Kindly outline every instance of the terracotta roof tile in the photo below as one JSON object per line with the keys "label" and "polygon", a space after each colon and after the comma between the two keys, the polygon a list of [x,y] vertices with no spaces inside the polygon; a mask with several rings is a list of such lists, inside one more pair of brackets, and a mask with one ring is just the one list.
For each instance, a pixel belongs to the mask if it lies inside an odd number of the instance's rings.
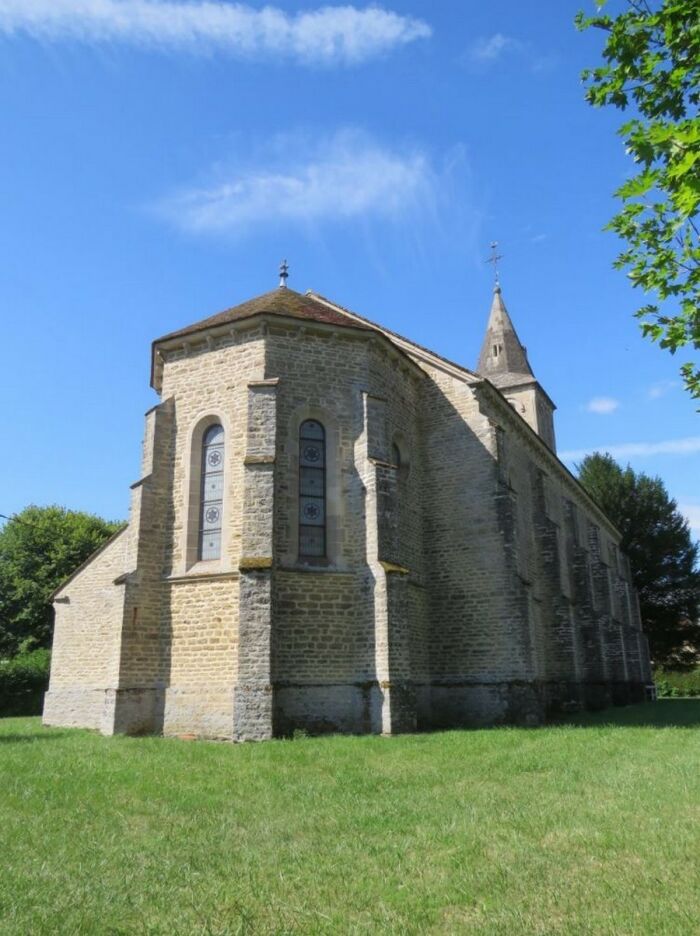
{"label": "terracotta roof tile", "polygon": [[344,315],[340,310],[336,310],[308,295],[303,295],[287,288],[278,288],[269,292],[232,307],[177,331],[165,335],[155,340],[154,345],[160,342],[194,334],[207,329],[248,318],[261,313],[266,313],[348,327],[370,329],[370,325],[364,325],[348,315]]}

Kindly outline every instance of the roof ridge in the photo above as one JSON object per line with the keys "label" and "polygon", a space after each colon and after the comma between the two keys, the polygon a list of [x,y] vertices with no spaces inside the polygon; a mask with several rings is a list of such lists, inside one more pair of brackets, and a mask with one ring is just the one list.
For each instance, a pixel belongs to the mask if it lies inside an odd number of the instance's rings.
{"label": "roof ridge", "polygon": [[[290,315],[294,317],[311,319],[315,317],[308,308],[309,304],[322,305],[316,298],[308,293],[300,293],[288,287],[284,288],[278,287],[267,292],[250,298],[191,324],[158,337],[153,342],[154,346],[162,342],[198,333],[217,326],[223,325],[264,312],[275,314]],[[321,321],[327,321],[331,324],[346,324],[344,320],[339,322],[340,316],[336,314],[336,318],[320,317]]]}
{"label": "roof ridge", "polygon": [[394,340],[398,340],[428,356],[436,359],[478,380],[483,380],[482,375],[414,341],[353,311],[348,309],[312,290],[308,290],[306,295],[321,301],[349,317],[369,326]]}
{"label": "roof ridge", "polygon": [[308,290],[303,294],[289,288],[277,288],[252,298],[185,327],[161,336],[152,342],[151,381],[155,387],[156,375],[156,349],[159,344],[180,339],[185,341],[213,328],[223,327],[262,314],[269,314],[304,321],[316,321],[323,324],[372,331],[382,336],[401,351],[437,365],[451,368],[454,373],[475,382],[484,379],[481,375],[343,306],[312,290]]}

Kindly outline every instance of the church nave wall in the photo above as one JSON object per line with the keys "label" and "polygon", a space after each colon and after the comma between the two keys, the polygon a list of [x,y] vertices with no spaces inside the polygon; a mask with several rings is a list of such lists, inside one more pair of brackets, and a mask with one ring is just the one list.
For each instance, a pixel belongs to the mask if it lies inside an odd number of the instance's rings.
{"label": "church nave wall", "polygon": [[606,519],[595,510],[582,490],[524,431],[504,431],[501,458],[509,485],[519,503],[515,512],[517,527],[516,539],[518,552],[515,565],[522,582],[537,604],[532,604],[533,666],[536,678],[542,682],[547,709],[568,708],[579,704],[602,705],[639,696],[645,678],[633,653],[625,655],[625,628],[639,631],[639,622],[634,613],[633,589],[629,564],[618,548],[619,537]]}
{"label": "church nave wall", "polygon": [[120,637],[125,604],[125,584],[115,585],[115,581],[126,571],[128,534],[126,529],[120,532],[71,579],[57,592],[50,684],[44,703],[44,723],[50,725],[82,726],[100,729],[103,722],[105,690],[116,685],[118,677]]}

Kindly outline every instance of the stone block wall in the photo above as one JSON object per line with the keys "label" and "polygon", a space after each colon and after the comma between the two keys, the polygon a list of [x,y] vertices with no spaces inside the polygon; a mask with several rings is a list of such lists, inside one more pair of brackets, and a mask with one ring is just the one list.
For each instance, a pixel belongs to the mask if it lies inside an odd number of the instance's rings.
{"label": "stone block wall", "polygon": [[532,679],[544,714],[581,706],[599,706],[642,698],[649,673],[642,663],[644,652],[638,649],[643,643],[640,621],[634,611],[636,600],[628,562],[619,553],[619,534],[566,470],[539,443],[491,394],[489,410],[502,427],[499,451],[500,473],[513,498],[512,520],[515,555],[511,563],[527,599],[532,651]]}
{"label": "stone block wall", "polygon": [[488,723],[511,717],[507,686],[531,680],[531,649],[524,593],[509,564],[518,556],[513,543],[513,496],[499,475],[499,437],[496,425],[483,410],[472,386],[477,380],[454,373],[451,368],[422,362],[430,378],[423,384],[419,428],[424,459],[423,534],[431,687],[428,723],[441,726]]}
{"label": "stone block wall", "polygon": [[45,725],[74,726],[102,729],[105,721],[105,690],[118,684],[120,637],[125,604],[125,583],[115,584],[126,570],[129,532],[127,528],[119,533],[58,591],[55,600],[55,621],[49,691],[45,695],[43,718]]}
{"label": "stone block wall", "polygon": [[[147,414],[142,475],[133,487],[130,527],[73,579],[58,596],[55,658],[44,718],[50,724],[81,724],[107,731],[151,731],[231,739],[261,739],[303,728],[313,731],[394,732],[445,726],[539,722],[550,712],[638,699],[649,676],[648,656],[629,570],[612,526],[500,394],[478,378],[419,349],[399,349],[377,333],[262,318],[163,348],[163,402]],[[306,418],[321,421],[326,431],[327,556],[315,561],[298,555],[299,426]],[[220,559],[200,562],[196,554],[202,435],[213,422],[225,428],[225,448],[222,552]]]}
{"label": "stone block wall", "polygon": [[[163,564],[166,576],[179,576],[197,571],[186,553],[188,526],[196,522],[196,504],[199,498],[198,486],[191,483],[193,463],[201,456],[193,447],[197,427],[204,422],[220,421],[225,433],[224,504],[224,534],[221,559],[215,571],[237,570],[242,553],[244,472],[248,438],[248,383],[265,378],[264,350],[265,340],[262,326],[258,321],[241,330],[233,331],[211,338],[194,336],[180,347],[166,352],[161,393],[164,399],[173,398],[175,409],[172,445],[168,454],[170,486]],[[208,574],[214,567],[208,561],[206,567]]]}
{"label": "stone block wall", "polygon": [[[275,731],[288,732],[294,729],[378,731],[399,717],[415,727],[416,717],[410,660],[398,669],[396,650],[400,643],[424,660],[427,649],[415,650],[427,634],[423,620],[415,627],[415,613],[422,613],[424,605],[403,595],[409,585],[419,587],[422,574],[421,521],[418,495],[421,471],[415,414],[418,387],[424,378],[416,367],[386,342],[359,332],[342,334],[326,328],[271,326],[267,344],[267,378],[278,380],[278,436],[276,460],[275,544],[276,563],[273,650]],[[301,423],[308,418],[319,420],[326,430],[327,557],[317,561],[298,556],[298,434]],[[393,463],[394,445],[402,451],[402,466]]]}
{"label": "stone block wall", "polygon": [[[240,572],[241,559],[271,552],[259,525],[244,524],[258,500],[265,497],[264,478],[274,466],[254,457],[265,455],[270,388],[262,384],[259,393],[250,386],[264,380],[264,330],[258,322],[241,330],[192,341],[167,353],[164,367],[162,393],[173,400],[175,414],[172,443],[167,459],[169,467],[167,522],[162,545],[160,627],[166,686],[162,729],[165,734],[194,734],[205,737],[232,739],[236,736],[236,690],[239,679],[239,624],[242,601],[257,609],[257,598],[250,595],[252,571]],[[195,469],[200,455],[201,426],[219,422],[225,432],[225,449],[222,553],[220,559],[198,563],[188,546],[198,525],[199,486]]]}
{"label": "stone block wall", "polygon": [[201,578],[192,581],[182,580],[171,584],[163,591],[163,618],[166,623],[163,636],[166,671],[163,732],[170,735],[195,733],[204,737],[231,738],[233,733],[233,697],[237,665],[239,580],[236,573],[226,577]]}

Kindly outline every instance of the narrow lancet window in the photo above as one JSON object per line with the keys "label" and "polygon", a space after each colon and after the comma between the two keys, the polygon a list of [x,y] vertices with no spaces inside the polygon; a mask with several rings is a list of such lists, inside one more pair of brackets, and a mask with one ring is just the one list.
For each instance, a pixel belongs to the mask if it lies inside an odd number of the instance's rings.
{"label": "narrow lancet window", "polygon": [[223,499],[224,439],[224,430],[220,424],[209,427],[203,437],[202,450],[200,528],[198,558],[202,560],[212,560],[221,558],[221,546]]}
{"label": "narrow lancet window", "polygon": [[299,449],[299,556],[304,557],[315,557],[322,558],[326,556],[326,469],[325,432],[323,426],[317,421],[307,420],[300,426]]}

